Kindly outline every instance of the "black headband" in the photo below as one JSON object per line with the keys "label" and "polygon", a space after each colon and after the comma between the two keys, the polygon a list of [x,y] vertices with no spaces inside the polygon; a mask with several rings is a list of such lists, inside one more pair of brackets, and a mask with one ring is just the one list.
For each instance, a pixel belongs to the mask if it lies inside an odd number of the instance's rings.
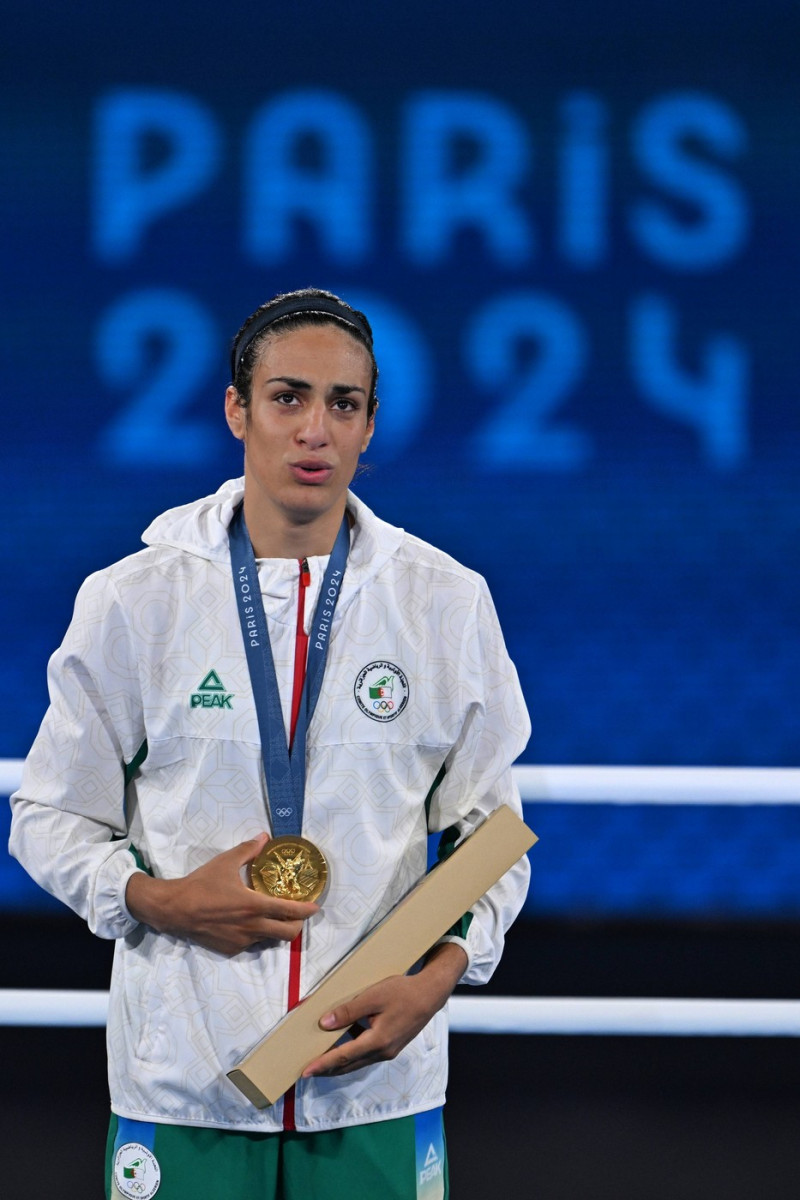
{"label": "black headband", "polygon": [[357,313],[337,300],[321,297],[311,297],[289,298],[271,307],[249,325],[234,345],[231,354],[231,374],[233,380],[249,345],[261,332],[282,317],[308,312],[329,315],[335,317],[349,325],[358,332],[371,349],[372,343],[372,335],[363,318]]}

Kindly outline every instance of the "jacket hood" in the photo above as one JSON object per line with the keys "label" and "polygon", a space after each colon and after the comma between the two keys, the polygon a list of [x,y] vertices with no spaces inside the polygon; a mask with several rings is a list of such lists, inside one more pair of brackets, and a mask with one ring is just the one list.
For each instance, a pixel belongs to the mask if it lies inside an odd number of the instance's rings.
{"label": "jacket hood", "polygon": [[244,494],[244,477],[225,482],[215,493],[184,505],[170,509],[159,515],[143,532],[142,539],[147,546],[164,546],[194,554],[210,559],[227,559],[229,555],[228,529],[236,508],[242,501]]}
{"label": "jacket hood", "polygon": [[[228,529],[236,508],[244,498],[244,476],[226,482],[213,494],[187,504],[170,509],[158,516],[141,535],[145,545],[166,547],[229,564]],[[347,510],[354,519],[345,585],[364,582],[375,574],[382,564],[396,552],[404,536],[404,531],[381,520],[351,492],[347,493]]]}

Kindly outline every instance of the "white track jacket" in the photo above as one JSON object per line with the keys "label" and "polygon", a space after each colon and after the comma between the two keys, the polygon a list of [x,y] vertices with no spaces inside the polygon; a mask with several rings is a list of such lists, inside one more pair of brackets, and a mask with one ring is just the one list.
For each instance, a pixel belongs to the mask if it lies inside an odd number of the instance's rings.
{"label": "white track jacket", "polygon": [[[25,767],[22,785],[14,797],[10,849],[39,884],[79,913],[99,936],[116,939],[107,1036],[112,1111],[136,1119],[269,1132],[282,1127],[282,1102],[259,1112],[225,1075],[286,1012],[289,945],[267,942],[230,957],[137,924],[124,905],[126,882],[142,866],[158,877],[177,878],[269,826],[259,734],[232,583],[227,530],[244,483],[235,479],[209,497],[160,515],[143,536],[148,548],[88,578],[79,593],[71,626],[48,668],[51,703]],[[320,913],[305,924],[300,995],[306,993],[424,875],[428,830],[467,833],[501,802],[521,810],[509,766],[525,746],[530,728],[515,669],[508,657],[485,581],[433,547],[380,520],[351,493],[351,550],[333,625],[324,682],[308,736],[304,835],[323,849],[331,877]],[[296,1087],[296,1129],[321,1130],[406,1115],[443,1104],[447,1070],[447,1013],[442,1010],[396,1059],[341,1077],[304,1079]],[[523,903],[529,874],[524,858],[476,905],[462,943],[470,960],[464,983],[488,979],[501,954],[504,934]],[[292,684],[299,570],[295,560],[261,560],[259,575],[287,728]],[[305,628],[310,626],[326,559],[311,559]]]}

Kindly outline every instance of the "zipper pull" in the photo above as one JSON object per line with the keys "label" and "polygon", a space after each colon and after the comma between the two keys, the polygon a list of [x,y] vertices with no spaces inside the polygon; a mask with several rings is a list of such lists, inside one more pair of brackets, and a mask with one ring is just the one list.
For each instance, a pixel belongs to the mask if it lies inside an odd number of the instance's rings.
{"label": "zipper pull", "polygon": [[300,575],[301,585],[304,587],[309,587],[311,583],[311,579],[310,570],[307,558],[303,558],[300,562]]}

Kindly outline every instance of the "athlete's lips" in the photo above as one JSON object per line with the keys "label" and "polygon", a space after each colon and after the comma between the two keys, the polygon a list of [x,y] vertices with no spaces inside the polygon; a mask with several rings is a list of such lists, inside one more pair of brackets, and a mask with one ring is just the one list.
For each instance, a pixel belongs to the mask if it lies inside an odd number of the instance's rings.
{"label": "athlete's lips", "polygon": [[305,483],[324,483],[331,477],[334,471],[333,465],[323,460],[300,460],[289,464],[290,471],[295,478]]}

